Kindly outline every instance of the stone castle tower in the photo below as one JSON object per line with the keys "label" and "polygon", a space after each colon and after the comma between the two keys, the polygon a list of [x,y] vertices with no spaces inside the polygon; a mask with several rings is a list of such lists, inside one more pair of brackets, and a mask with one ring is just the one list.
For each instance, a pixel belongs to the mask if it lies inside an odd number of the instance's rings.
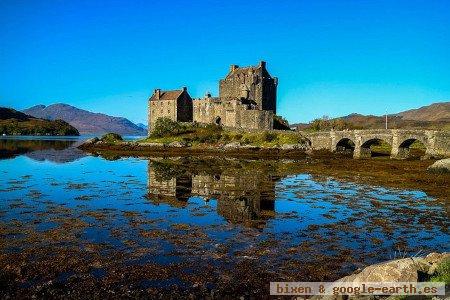
{"label": "stone castle tower", "polygon": [[257,67],[245,67],[241,68],[236,65],[231,65],[230,70],[226,77],[219,82],[219,98],[224,99],[239,99],[245,102],[246,101],[254,106],[255,109],[260,110],[267,110],[276,113],[276,92],[278,81],[276,77],[271,77],[266,68],[266,63],[262,60]]}
{"label": "stone castle tower", "polygon": [[215,124],[231,128],[252,129],[273,129],[273,118],[276,111],[276,103],[278,79],[268,73],[265,62],[261,61],[257,66],[241,67],[232,64],[226,77],[219,82],[219,97],[213,97],[208,93],[204,98],[191,100],[186,88],[178,91],[162,91],[157,89],[149,100],[149,125],[150,131],[157,119],[164,117],[183,122],[194,122],[206,124]]}

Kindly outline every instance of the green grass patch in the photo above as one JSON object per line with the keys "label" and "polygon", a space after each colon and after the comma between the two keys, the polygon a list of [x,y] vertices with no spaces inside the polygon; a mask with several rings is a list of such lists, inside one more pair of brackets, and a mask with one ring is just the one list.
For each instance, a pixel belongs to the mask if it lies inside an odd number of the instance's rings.
{"label": "green grass patch", "polygon": [[285,144],[302,144],[307,142],[306,138],[299,133],[278,131],[244,131],[225,129],[219,126],[212,124],[207,125],[194,123],[183,123],[175,122],[164,118],[158,119],[152,132],[148,138],[138,141],[145,142],[169,144],[173,142],[182,142],[189,146],[210,145],[220,145],[237,142],[243,145],[248,145],[262,147],[268,147],[279,146]]}
{"label": "green grass patch", "polygon": [[447,285],[450,284],[450,259],[447,259],[441,263],[437,268],[434,274],[430,279],[430,281],[435,282],[445,282]]}
{"label": "green grass patch", "polygon": [[104,135],[100,138],[101,141],[109,143],[114,143],[119,141],[123,141],[123,139],[121,135],[114,133],[108,133]]}

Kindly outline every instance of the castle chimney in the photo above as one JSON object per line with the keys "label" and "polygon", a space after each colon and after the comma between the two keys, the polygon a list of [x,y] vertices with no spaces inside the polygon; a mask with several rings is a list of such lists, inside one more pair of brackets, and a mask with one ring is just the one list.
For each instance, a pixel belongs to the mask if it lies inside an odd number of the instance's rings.
{"label": "castle chimney", "polygon": [[161,95],[161,90],[159,89],[155,89],[154,92],[156,101],[157,100],[159,100]]}
{"label": "castle chimney", "polygon": [[239,68],[239,66],[238,65],[234,65],[234,64],[230,66],[230,72],[232,72]]}
{"label": "castle chimney", "polygon": [[265,68],[266,66],[266,62],[264,61],[260,61],[259,64],[260,69],[261,68]]}
{"label": "castle chimney", "polygon": [[187,87],[185,86],[183,86],[182,89],[183,92],[187,91]]}

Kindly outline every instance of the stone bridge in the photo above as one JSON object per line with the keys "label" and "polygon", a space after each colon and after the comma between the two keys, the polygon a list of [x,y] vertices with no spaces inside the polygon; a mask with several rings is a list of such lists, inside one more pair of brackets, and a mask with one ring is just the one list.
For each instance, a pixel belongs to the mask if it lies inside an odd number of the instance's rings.
{"label": "stone bridge", "polygon": [[310,140],[312,149],[316,150],[323,149],[327,149],[333,151],[341,151],[347,149],[353,149],[353,158],[360,158],[371,157],[371,146],[382,141],[386,142],[392,147],[391,154],[391,158],[408,158],[410,147],[415,141],[419,141],[426,147],[425,156],[445,156],[450,157],[450,132],[446,131],[424,130],[404,130],[400,129],[382,130],[357,130],[339,131],[317,132],[313,133],[305,132],[301,133]]}

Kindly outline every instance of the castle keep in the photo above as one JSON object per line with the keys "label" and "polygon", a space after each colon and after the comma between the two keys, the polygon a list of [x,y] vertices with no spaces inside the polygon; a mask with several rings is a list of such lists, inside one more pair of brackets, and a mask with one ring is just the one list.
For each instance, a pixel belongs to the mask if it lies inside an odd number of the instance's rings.
{"label": "castle keep", "polygon": [[149,102],[148,114],[149,120],[149,128],[151,129],[158,118],[162,118],[166,117],[174,121],[185,122],[192,122],[192,99],[188,93],[186,87],[184,87],[180,90],[162,91],[159,89],[155,89],[154,94],[150,97]]}
{"label": "castle keep", "polygon": [[196,122],[206,124],[215,124],[227,127],[247,129],[273,129],[273,117],[276,112],[276,90],[278,82],[277,77],[271,77],[266,68],[265,62],[261,61],[257,66],[241,67],[232,64],[226,77],[219,82],[219,97],[213,97],[208,93],[204,98],[192,100],[185,88],[177,91],[162,91],[157,89],[149,100],[149,126],[150,130],[158,118],[167,117],[174,121],[189,122]]}

